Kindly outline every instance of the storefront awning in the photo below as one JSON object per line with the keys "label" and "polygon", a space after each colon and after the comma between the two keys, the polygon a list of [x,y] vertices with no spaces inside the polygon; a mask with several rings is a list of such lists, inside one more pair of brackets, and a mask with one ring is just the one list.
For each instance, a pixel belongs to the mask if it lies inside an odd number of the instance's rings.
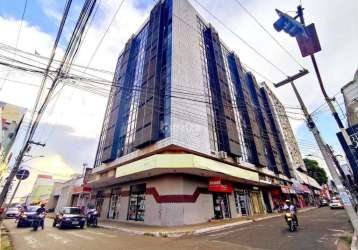
{"label": "storefront awning", "polygon": [[321,190],[322,188],[317,182],[316,180],[304,173],[297,171],[296,172],[297,176],[300,182],[307,185],[315,188]]}
{"label": "storefront awning", "polygon": [[[178,173],[189,173],[192,171],[195,173],[209,172],[216,173],[226,176],[250,181],[259,182],[259,175],[255,172],[237,167],[221,162],[199,156],[191,154],[158,154],[127,164],[117,167],[115,175],[115,178],[120,178],[141,173],[155,171],[159,174],[167,172],[170,173],[174,170]],[[172,171],[165,171],[170,170]]]}

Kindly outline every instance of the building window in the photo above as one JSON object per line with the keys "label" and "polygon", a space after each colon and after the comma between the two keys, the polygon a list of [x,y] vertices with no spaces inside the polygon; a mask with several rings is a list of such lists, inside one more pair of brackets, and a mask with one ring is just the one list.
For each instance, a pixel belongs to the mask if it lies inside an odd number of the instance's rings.
{"label": "building window", "polygon": [[144,221],[145,207],[145,200],[146,184],[139,184],[137,185],[131,185],[130,190],[129,200],[128,211],[127,220],[142,221]]}

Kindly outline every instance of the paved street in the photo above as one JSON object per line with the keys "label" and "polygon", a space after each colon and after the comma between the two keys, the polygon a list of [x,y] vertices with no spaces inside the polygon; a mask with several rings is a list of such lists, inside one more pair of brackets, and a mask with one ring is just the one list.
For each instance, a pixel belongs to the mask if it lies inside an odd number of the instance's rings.
{"label": "paved street", "polygon": [[284,223],[283,218],[276,218],[255,223],[246,226],[208,234],[201,237],[214,242],[224,244],[222,245],[230,244],[238,249],[241,247],[250,247],[253,249],[288,249],[292,250],[297,249],[336,249],[337,240],[340,235],[347,231],[353,231],[344,210],[331,210],[328,208],[320,208],[305,213],[299,214],[299,218],[300,226],[299,231],[292,233],[287,231],[287,227]]}
{"label": "paved street", "polygon": [[347,217],[343,210],[331,210],[327,208],[321,208],[301,214],[300,217],[301,228],[298,232],[292,233],[288,232],[282,218],[277,218],[254,223],[249,225],[241,226],[203,235],[179,238],[159,238],[148,236],[137,236],[117,231],[99,228],[75,229],[60,230],[56,228],[51,228],[51,220],[46,220],[46,227],[44,231],[32,232],[30,228],[17,229],[11,219],[4,222],[10,231],[15,246],[15,250],[42,249],[62,250],[63,249],[86,249],[90,250],[101,249],[172,249],[248,249],[293,249],[336,249],[336,245],[337,239],[341,233],[351,230]]}

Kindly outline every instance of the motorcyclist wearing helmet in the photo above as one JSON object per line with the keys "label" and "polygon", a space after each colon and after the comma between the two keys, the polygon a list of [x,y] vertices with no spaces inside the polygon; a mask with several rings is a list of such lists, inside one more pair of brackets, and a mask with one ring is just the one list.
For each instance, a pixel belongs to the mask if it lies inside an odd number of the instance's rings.
{"label": "motorcyclist wearing helmet", "polygon": [[286,202],[283,209],[285,210],[283,211],[289,211],[293,216],[296,221],[296,222],[298,226],[297,210],[296,206],[290,201],[292,200],[286,200]]}

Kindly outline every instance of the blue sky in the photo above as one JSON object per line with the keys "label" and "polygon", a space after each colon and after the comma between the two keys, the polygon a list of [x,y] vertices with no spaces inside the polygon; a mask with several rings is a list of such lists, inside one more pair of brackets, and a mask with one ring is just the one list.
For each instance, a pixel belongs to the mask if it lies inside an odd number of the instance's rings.
{"label": "blue sky", "polygon": [[[28,22],[33,25],[38,26],[45,32],[50,34],[55,35],[57,26],[55,21],[54,23],[54,18],[49,16],[45,14],[43,5],[42,4],[43,1],[37,0],[28,0],[27,8],[24,19]],[[0,15],[6,17],[10,17],[18,19],[21,19],[21,17],[25,3],[25,0],[4,0],[0,5]],[[66,1],[51,1],[59,4],[58,9],[63,9],[63,6],[59,6],[60,2],[63,5]]]}

